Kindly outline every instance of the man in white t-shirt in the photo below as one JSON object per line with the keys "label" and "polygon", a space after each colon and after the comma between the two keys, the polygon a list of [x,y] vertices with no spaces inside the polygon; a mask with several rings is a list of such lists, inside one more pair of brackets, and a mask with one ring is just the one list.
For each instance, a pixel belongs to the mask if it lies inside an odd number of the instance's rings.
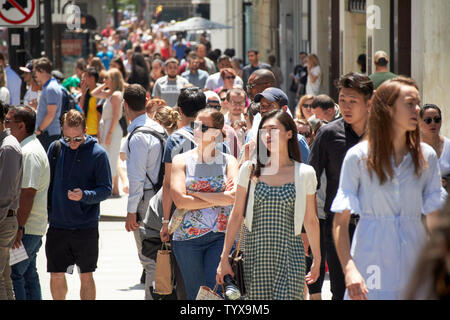
{"label": "man in white t-shirt", "polygon": [[34,133],[36,118],[36,113],[29,107],[17,106],[10,109],[6,116],[7,126],[11,130],[11,134],[20,142],[23,156],[22,160],[23,166],[23,172],[19,207],[17,213],[17,217],[19,226],[13,248],[18,248],[22,242],[28,255],[27,259],[12,266],[11,274],[16,300],[42,300],[42,296],[39,278],[36,268],[36,260],[37,254],[42,244],[42,238],[46,231],[47,227],[47,195],[50,179],[50,170],[49,163],[46,152]]}

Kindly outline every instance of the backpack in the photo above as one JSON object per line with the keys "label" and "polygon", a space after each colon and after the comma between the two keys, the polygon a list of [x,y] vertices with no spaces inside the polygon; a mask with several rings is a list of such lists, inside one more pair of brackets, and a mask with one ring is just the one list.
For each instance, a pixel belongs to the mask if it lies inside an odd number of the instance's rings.
{"label": "backpack", "polygon": [[129,141],[130,143],[131,138],[134,134],[138,132],[148,134],[150,134],[159,140],[161,148],[161,162],[159,171],[158,176],[158,180],[155,184],[151,179],[146,172],[146,176],[149,180],[155,193],[155,194],[162,188],[164,177],[165,171],[165,167],[163,161],[163,155],[165,147],[166,142],[168,137],[167,133],[161,133],[149,127],[142,126],[134,129],[127,138],[127,142],[128,152],[130,152]]}
{"label": "backpack", "polygon": [[67,112],[72,109],[76,109],[77,103],[75,98],[65,87],[61,86],[60,87],[62,91],[62,95],[61,114],[61,118]]}

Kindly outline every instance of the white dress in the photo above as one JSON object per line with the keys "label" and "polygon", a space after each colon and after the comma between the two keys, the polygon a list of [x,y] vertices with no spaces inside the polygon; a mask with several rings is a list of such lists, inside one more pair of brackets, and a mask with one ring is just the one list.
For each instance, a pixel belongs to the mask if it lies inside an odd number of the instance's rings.
{"label": "white dress", "polygon": [[[118,121],[115,125],[115,128],[112,135],[111,143],[109,146],[105,145],[106,136],[111,126],[111,123],[113,119],[113,108],[110,100],[111,100],[112,95],[108,98],[107,98],[103,106],[102,116],[99,124],[100,140],[101,138],[100,144],[107,152],[111,169],[111,173],[113,177],[117,175],[117,162],[119,157],[121,142],[123,135],[123,133]],[[121,102],[119,114],[119,120],[122,116],[122,104]],[[121,101],[123,101],[122,95],[119,91],[120,95]]]}
{"label": "white dress", "polygon": [[306,94],[309,95],[317,96],[319,94],[321,82],[321,70],[320,66],[316,66],[311,69],[311,74],[317,77],[318,77],[314,83],[311,82],[309,76],[308,76],[306,88]]}

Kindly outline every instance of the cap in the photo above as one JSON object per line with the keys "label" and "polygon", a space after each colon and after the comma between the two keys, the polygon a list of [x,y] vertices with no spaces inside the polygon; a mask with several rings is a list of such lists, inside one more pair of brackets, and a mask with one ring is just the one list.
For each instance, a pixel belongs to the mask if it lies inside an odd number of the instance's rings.
{"label": "cap", "polygon": [[374,62],[377,63],[378,63],[379,60],[383,58],[388,62],[389,62],[389,58],[386,52],[382,51],[377,51],[374,56]]}
{"label": "cap", "polygon": [[18,68],[20,69],[20,70],[24,72],[29,73],[33,71],[33,65],[32,61],[28,61],[30,62],[27,62],[26,66]]}
{"label": "cap", "polygon": [[259,102],[260,102],[262,98],[264,98],[271,102],[277,102],[282,107],[288,105],[288,98],[286,94],[280,89],[278,88],[271,87],[266,89],[261,93],[255,95],[254,101],[258,103]]}
{"label": "cap", "polygon": [[221,103],[219,102],[221,101],[219,95],[213,91],[207,90],[209,91],[205,91],[204,93],[206,97],[206,103],[213,102]]}
{"label": "cap", "polygon": [[64,79],[65,78],[63,73],[61,71],[57,70],[53,70],[51,73],[52,76],[58,80],[62,82]]}

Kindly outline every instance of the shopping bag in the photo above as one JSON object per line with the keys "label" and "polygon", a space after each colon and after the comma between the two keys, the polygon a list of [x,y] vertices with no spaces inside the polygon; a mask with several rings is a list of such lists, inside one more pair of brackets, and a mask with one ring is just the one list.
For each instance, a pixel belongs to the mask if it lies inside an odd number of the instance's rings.
{"label": "shopping bag", "polygon": [[158,250],[157,255],[156,262],[155,279],[155,283],[154,292],[160,295],[167,295],[172,294],[173,288],[173,273],[171,261],[171,250],[168,249],[168,243],[163,243],[160,250]]}
{"label": "shopping bag", "polygon": [[217,283],[213,290],[206,286],[202,286],[200,287],[197,295],[196,300],[224,300],[220,295],[216,293],[216,291],[218,287]]}

